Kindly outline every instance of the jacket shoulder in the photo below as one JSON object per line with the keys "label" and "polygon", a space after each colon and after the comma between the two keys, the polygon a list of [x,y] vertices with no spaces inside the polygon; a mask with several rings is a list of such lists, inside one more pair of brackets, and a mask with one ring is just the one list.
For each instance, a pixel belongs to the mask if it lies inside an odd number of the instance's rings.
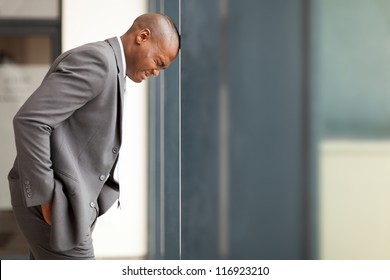
{"label": "jacket shoulder", "polygon": [[49,73],[53,71],[59,65],[66,64],[70,63],[79,66],[90,66],[94,65],[99,67],[110,68],[115,65],[115,56],[110,45],[105,41],[97,41],[99,42],[88,43],[68,50],[59,55],[55,60],[52,65]]}

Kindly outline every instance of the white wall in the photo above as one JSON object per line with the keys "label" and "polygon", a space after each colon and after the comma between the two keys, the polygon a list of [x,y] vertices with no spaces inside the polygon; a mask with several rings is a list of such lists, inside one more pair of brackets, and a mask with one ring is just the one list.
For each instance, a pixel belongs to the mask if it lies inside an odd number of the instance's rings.
{"label": "white wall", "polygon": [[344,141],[328,140],[322,142],[320,148],[320,184],[319,195],[320,201],[319,205],[320,219],[320,259],[390,259],[390,205],[389,201],[390,193],[390,178],[389,174],[390,162],[390,141]]}
{"label": "white wall", "polygon": [[[122,209],[117,209],[116,205],[109,210],[106,214],[99,218],[93,235],[96,258],[142,258],[147,252],[147,228],[146,205],[147,170],[147,117],[146,113],[147,99],[147,91],[146,84],[136,84],[127,78],[127,89],[128,93],[125,97],[125,109],[124,122],[126,129],[123,136],[123,144],[119,164],[119,172],[121,187],[128,190],[127,200],[121,199]],[[147,0],[132,1],[128,0],[102,0],[98,1],[92,0],[63,0],[62,27],[62,41],[63,51],[67,50],[85,43],[101,40],[122,34],[129,28],[136,17],[147,11]]]}

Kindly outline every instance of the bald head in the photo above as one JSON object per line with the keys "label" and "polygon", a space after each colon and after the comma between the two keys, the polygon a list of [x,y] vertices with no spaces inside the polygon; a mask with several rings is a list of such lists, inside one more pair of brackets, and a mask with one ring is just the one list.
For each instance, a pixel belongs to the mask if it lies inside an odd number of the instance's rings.
{"label": "bald head", "polygon": [[180,47],[180,36],[177,28],[173,21],[167,16],[163,14],[157,13],[146,13],[136,18],[133,24],[127,33],[130,32],[138,32],[144,29],[149,29],[151,32],[151,36],[152,40],[156,40],[169,42],[169,43],[177,45],[178,50]]}
{"label": "bald head", "polygon": [[150,75],[157,76],[160,71],[166,69],[176,57],[180,48],[180,35],[173,21],[167,15],[156,13],[147,13],[136,18],[131,27],[121,38],[123,44],[126,61],[126,73],[129,78],[136,82],[140,82],[148,78]]}

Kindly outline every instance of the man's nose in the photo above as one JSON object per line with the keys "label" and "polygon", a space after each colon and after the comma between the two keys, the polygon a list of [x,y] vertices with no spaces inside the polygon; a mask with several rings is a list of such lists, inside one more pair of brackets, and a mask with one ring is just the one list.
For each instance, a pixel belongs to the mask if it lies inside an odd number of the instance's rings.
{"label": "man's nose", "polygon": [[159,70],[155,69],[152,70],[152,75],[155,77],[157,77],[159,73]]}

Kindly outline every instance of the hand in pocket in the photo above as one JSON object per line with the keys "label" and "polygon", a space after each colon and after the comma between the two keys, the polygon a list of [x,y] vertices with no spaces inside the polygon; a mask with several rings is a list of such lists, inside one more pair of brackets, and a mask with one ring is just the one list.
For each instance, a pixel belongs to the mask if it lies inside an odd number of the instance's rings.
{"label": "hand in pocket", "polygon": [[44,219],[45,220],[47,224],[51,225],[52,223],[52,203],[47,203],[49,204],[45,204],[41,205],[41,208]]}

